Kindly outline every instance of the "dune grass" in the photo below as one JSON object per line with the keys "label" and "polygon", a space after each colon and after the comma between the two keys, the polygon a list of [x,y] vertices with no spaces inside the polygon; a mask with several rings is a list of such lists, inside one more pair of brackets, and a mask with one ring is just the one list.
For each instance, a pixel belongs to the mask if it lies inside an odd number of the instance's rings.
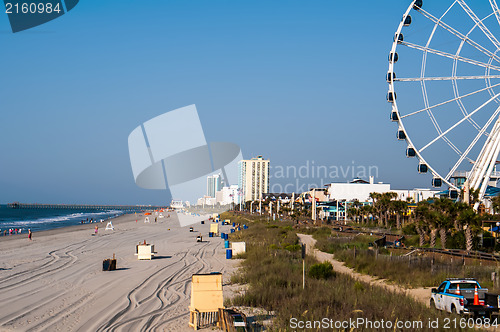
{"label": "dune grass", "polygon": [[[233,299],[231,304],[264,308],[275,313],[273,330],[279,331],[298,330],[291,327],[291,318],[303,321],[316,321],[327,318],[334,322],[360,318],[373,321],[377,320],[402,321],[423,321],[423,330],[430,330],[426,325],[429,319],[440,319],[441,322],[450,315],[427,308],[409,297],[361,282],[339,273],[333,273],[324,278],[309,277],[310,268],[319,262],[308,256],[306,260],[307,271],[306,288],[302,290],[302,262],[300,250],[289,250],[299,242],[296,233],[291,224],[256,220],[250,223],[246,221],[250,228],[230,235],[231,240],[247,242],[246,257],[239,272],[232,277],[232,283],[245,283],[249,285],[248,290],[243,294]],[[422,330],[422,328],[410,329],[405,330]]]}
{"label": "dune grass", "polygon": [[433,258],[429,256],[406,257],[398,256],[399,252],[394,252],[391,257],[390,251],[384,248],[378,249],[378,253],[368,249],[370,242],[374,242],[376,237],[365,235],[341,237],[334,236],[327,229],[309,230],[317,241],[316,246],[319,250],[334,254],[336,259],[343,261],[350,267],[361,273],[372,275],[389,280],[405,287],[437,287],[444,279],[452,277],[463,278],[461,277],[476,278],[482,286],[493,292],[498,292],[500,289],[494,287],[491,278],[491,273],[498,270],[497,266],[487,265],[482,265],[478,262],[469,261],[464,265],[459,257],[445,260],[439,257]]}

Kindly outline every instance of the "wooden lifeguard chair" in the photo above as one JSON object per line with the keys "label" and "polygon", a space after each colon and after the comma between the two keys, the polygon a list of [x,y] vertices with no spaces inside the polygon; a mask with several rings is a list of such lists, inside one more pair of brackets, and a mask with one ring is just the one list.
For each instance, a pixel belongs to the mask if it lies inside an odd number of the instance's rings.
{"label": "wooden lifeguard chair", "polygon": [[220,308],[224,308],[223,303],[222,280],[222,273],[213,273],[209,274],[196,274],[192,276],[191,293],[191,303],[189,307],[190,315],[189,326],[194,328],[194,330],[216,324],[219,320],[218,313]]}
{"label": "wooden lifeguard chair", "polygon": [[217,223],[211,223],[210,226],[210,232],[214,234],[215,235],[219,235],[219,224]]}
{"label": "wooden lifeguard chair", "polygon": [[154,251],[154,245],[146,243],[144,239],[144,243],[136,245],[136,251],[135,255],[137,256],[139,260],[150,260],[158,253]]}

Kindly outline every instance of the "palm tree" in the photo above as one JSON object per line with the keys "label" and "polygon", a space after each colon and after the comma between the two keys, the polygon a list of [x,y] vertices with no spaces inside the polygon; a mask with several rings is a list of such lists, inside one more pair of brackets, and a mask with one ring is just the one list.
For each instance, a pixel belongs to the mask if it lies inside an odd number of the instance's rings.
{"label": "palm tree", "polygon": [[467,251],[471,251],[473,248],[473,236],[482,230],[481,227],[481,217],[474,211],[472,207],[467,205],[468,204],[459,203],[458,208],[458,225],[465,230],[465,246]]}
{"label": "palm tree", "polygon": [[367,223],[369,218],[368,216],[373,213],[373,207],[369,205],[363,205],[359,210],[362,216],[362,221],[365,223]]}
{"label": "palm tree", "polygon": [[378,214],[377,218],[378,220],[379,225],[380,224],[382,220],[382,211],[380,205],[381,194],[376,192],[373,192],[369,194],[369,197],[372,199],[373,205],[372,204],[373,209],[373,213]]}
{"label": "palm tree", "polygon": [[415,228],[419,237],[419,246],[421,247],[425,245],[425,237],[426,233],[425,230],[427,226],[427,221],[429,217],[429,213],[430,211],[429,206],[429,202],[427,201],[423,201],[418,203],[416,208],[415,211]]}
{"label": "palm tree", "polygon": [[357,199],[352,202],[352,206],[347,211],[350,216],[354,216],[355,217],[354,221],[358,223],[358,217],[359,217],[361,213],[360,208],[364,205],[357,200]]}
{"label": "palm tree", "polygon": [[495,214],[498,214],[500,211],[500,195],[496,196],[492,199],[492,207]]}
{"label": "palm tree", "polygon": [[457,215],[458,211],[457,206],[453,201],[447,198],[440,198],[435,200],[431,205],[431,209],[437,213],[437,220],[436,220],[439,231],[442,249],[446,248],[448,230],[452,227],[456,229],[458,228],[457,219]]}
{"label": "palm tree", "polygon": [[401,215],[407,210],[408,204],[404,201],[396,200],[390,202],[390,206],[392,211],[396,214],[396,228],[399,229],[401,228]]}

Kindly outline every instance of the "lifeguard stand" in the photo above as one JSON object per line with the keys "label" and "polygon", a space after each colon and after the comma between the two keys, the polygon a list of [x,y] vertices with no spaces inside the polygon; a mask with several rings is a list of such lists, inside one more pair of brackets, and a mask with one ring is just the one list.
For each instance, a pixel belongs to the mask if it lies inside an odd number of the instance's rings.
{"label": "lifeguard stand", "polygon": [[135,255],[138,256],[139,261],[140,260],[151,260],[154,256],[156,253],[154,250],[154,245],[146,243],[146,241],[144,241],[144,243],[136,245],[136,251]]}
{"label": "lifeguard stand", "polygon": [[210,224],[210,232],[216,234],[214,235],[219,235],[219,224],[217,223],[214,223]]}
{"label": "lifeguard stand", "polygon": [[192,276],[191,293],[191,303],[189,307],[190,315],[189,326],[193,327],[196,331],[199,327],[204,327],[212,325],[218,322],[218,314],[219,308],[223,308],[222,275],[221,273],[212,273],[210,274],[196,274]]}

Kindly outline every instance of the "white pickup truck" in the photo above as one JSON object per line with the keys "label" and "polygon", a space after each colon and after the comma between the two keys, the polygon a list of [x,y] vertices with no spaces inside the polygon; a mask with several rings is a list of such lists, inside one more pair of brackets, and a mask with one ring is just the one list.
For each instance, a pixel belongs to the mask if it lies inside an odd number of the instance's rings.
{"label": "white pickup truck", "polygon": [[[439,310],[443,310],[452,313],[479,316],[491,316],[491,314],[499,311],[499,296],[494,294],[489,294],[487,289],[481,287],[476,280],[467,278],[461,279],[450,278],[440,284],[439,288],[432,288],[431,293],[430,306]],[[478,303],[474,306],[474,301],[476,286],[478,294]]]}

